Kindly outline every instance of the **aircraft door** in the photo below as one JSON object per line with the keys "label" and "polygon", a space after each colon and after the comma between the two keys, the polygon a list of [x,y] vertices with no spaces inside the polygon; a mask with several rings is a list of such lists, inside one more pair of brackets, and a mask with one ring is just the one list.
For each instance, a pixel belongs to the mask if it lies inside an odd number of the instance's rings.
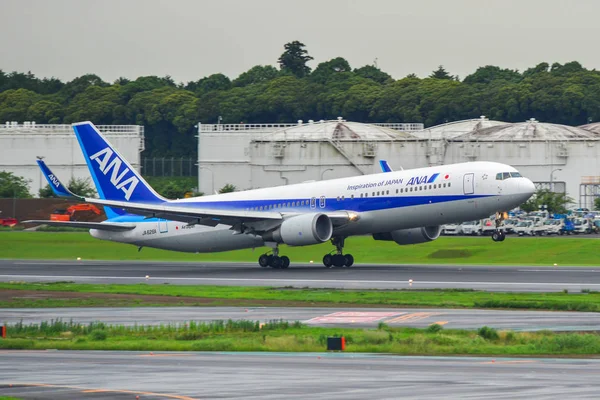
{"label": "aircraft door", "polygon": [[464,195],[465,194],[474,194],[474,173],[468,173],[464,175],[463,184]]}
{"label": "aircraft door", "polygon": [[159,232],[162,233],[167,233],[168,231],[168,221],[165,219],[160,219],[158,220],[158,224]]}

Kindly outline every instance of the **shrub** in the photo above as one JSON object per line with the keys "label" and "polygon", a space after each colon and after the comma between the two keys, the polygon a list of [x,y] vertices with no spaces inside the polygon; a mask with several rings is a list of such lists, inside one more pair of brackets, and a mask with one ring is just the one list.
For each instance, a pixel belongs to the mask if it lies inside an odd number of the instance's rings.
{"label": "shrub", "polygon": [[107,334],[105,330],[95,329],[90,334],[91,339],[97,341],[102,341],[107,339]]}
{"label": "shrub", "polygon": [[499,337],[498,333],[496,329],[485,326],[479,328],[477,334],[481,337],[487,340],[497,340]]}
{"label": "shrub", "polygon": [[435,323],[428,326],[426,330],[427,333],[437,333],[444,329],[443,328],[441,325]]}

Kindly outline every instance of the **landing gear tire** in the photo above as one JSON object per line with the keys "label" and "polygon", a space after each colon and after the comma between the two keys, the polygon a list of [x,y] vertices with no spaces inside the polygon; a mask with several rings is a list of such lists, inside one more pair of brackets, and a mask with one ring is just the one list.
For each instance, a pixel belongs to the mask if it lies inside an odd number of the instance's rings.
{"label": "landing gear tire", "polygon": [[265,268],[269,266],[269,256],[268,256],[265,254],[264,254],[259,257],[258,262],[261,267]]}
{"label": "landing gear tire", "polygon": [[339,254],[335,254],[334,256],[333,254],[333,265],[336,267],[343,267],[345,264],[345,258],[343,255]]}
{"label": "landing gear tire", "polygon": [[506,236],[504,232],[502,231],[494,231],[492,235],[492,240],[495,242],[501,242],[505,240]]}
{"label": "landing gear tire", "polygon": [[273,257],[270,264],[272,268],[277,269],[278,269],[282,268],[283,264],[281,257],[275,256],[273,256]]}
{"label": "landing gear tire", "polygon": [[352,255],[351,254],[347,254],[344,256],[345,260],[345,264],[344,262],[345,267],[350,267],[353,265],[354,261],[354,259]]}
{"label": "landing gear tire", "polygon": [[290,260],[289,257],[285,256],[282,256],[281,259],[281,268],[284,268],[282,269],[288,268],[290,264]]}
{"label": "landing gear tire", "polygon": [[333,256],[329,254],[326,254],[323,258],[323,263],[326,268],[331,268],[333,265]]}

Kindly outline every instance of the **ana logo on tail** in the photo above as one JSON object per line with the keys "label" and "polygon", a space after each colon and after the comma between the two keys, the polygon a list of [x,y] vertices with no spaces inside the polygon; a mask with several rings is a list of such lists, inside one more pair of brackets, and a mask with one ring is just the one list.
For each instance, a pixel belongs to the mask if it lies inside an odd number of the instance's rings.
{"label": "ana logo on tail", "polygon": [[128,172],[130,172],[129,168],[125,168],[121,173],[122,160],[117,157],[113,157],[114,153],[108,146],[106,148],[90,156],[90,160],[96,160],[99,166],[100,171],[105,175],[112,169],[112,173],[110,176],[110,181],[115,187],[115,188],[124,192],[126,200],[129,200],[140,180],[134,175],[126,179],[124,179]]}
{"label": "ana logo on tail", "polygon": [[49,174],[48,177],[55,187],[58,188],[60,186],[60,182],[57,177],[53,174]]}

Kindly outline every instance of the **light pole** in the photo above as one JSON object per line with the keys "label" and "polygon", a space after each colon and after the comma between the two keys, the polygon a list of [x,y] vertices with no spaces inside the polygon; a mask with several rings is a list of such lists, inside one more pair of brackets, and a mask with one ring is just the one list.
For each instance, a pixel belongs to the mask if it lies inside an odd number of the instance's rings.
{"label": "light pole", "polygon": [[329,169],[324,169],[326,170],[322,171],[320,180],[324,180],[323,179],[324,174],[328,171],[332,171],[335,169],[331,168],[327,168]]}
{"label": "light pole", "polygon": [[208,170],[211,174],[211,184],[212,190],[210,194],[214,194],[215,190],[214,189],[214,172],[210,168],[203,166],[199,166],[199,169],[204,169]]}
{"label": "light pole", "polygon": [[551,171],[550,178],[550,191],[553,192],[554,192],[553,181],[553,173],[556,171],[562,171],[562,169],[560,168],[556,168]]}

